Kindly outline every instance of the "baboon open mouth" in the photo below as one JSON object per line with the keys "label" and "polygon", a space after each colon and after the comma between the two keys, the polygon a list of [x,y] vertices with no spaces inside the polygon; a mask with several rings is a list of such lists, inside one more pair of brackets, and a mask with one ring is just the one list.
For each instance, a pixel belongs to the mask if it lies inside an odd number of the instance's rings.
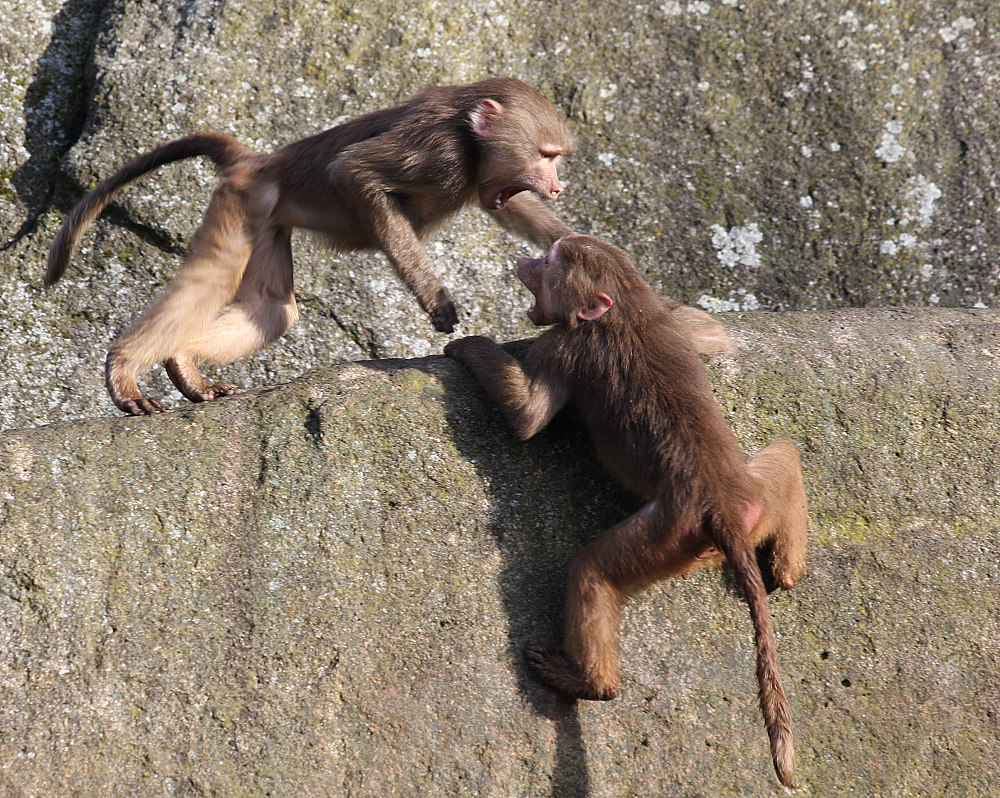
{"label": "baboon open mouth", "polygon": [[492,206],[494,210],[499,210],[505,208],[511,197],[527,189],[526,187],[520,186],[511,186],[501,190],[496,196]]}

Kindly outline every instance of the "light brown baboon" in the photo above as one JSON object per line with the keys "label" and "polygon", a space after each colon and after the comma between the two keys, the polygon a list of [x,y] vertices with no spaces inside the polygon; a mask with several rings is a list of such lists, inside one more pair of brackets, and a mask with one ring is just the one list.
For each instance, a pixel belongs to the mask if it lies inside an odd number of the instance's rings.
{"label": "light brown baboon", "polygon": [[459,209],[476,201],[504,227],[545,248],[568,230],[538,198],[552,199],[562,191],[555,164],[572,147],[571,136],[549,100],[522,81],[498,77],[467,86],[431,87],[399,107],[372,112],[266,155],[253,153],[228,136],[217,134],[194,135],[164,144],[132,161],[102,182],[74,208],[51,246],[44,284],[58,281],[83,233],[125,184],[162,165],[199,155],[211,158],[222,176],[178,275],[111,346],[106,363],[106,384],[115,406],[132,415],[163,411],[160,400],[141,396],[136,378],[160,361],[177,388],[192,402],[206,401],[235,391],[229,383],[208,384],[198,370],[202,363],[227,363],[258,350],[285,332],[298,318],[293,289],[290,232],[296,226],[318,232],[337,250],[382,249],[439,332],[451,332],[459,319],[451,298],[433,270],[420,241]]}

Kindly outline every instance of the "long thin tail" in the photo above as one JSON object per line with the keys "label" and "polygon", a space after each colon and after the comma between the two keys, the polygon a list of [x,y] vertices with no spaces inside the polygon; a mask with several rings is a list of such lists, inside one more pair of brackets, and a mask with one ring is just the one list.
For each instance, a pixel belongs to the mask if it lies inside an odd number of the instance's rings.
{"label": "long thin tail", "polygon": [[228,166],[250,152],[232,137],[222,134],[208,133],[192,135],[166,143],[145,154],[139,156],[105,179],[89,194],[77,204],[60,229],[50,248],[43,283],[47,288],[62,276],[73,252],[87,228],[93,223],[122,187],[144,174],[169,163],[196,156],[207,156],[220,168]]}
{"label": "long thin tail", "polygon": [[748,537],[742,530],[742,521],[734,519],[727,522],[719,518],[714,527],[712,536],[731,564],[745,593],[755,631],[760,706],[768,734],[774,767],[780,782],[787,787],[793,787],[794,753],[792,725],[777,663],[775,638],[762,577],[753,548]]}

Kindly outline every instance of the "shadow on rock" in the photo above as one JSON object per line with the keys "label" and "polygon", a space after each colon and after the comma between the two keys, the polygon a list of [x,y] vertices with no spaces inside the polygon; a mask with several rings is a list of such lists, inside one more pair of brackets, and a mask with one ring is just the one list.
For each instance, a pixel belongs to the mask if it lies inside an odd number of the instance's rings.
{"label": "shadow on rock", "polygon": [[14,172],[12,183],[29,214],[9,240],[0,245],[0,251],[10,249],[36,229],[39,219],[51,203],[57,183],[56,176],[59,161],[81,134],[87,118],[88,85],[91,79],[92,50],[101,14],[108,0],[71,0],[63,5],[52,21],[52,34],[48,45],[34,66],[34,73],[25,95],[25,127],[24,144],[31,157]]}
{"label": "shadow on rock", "polygon": [[[527,442],[519,442],[508,429],[501,413],[475,384],[472,376],[455,362],[453,375],[442,375],[445,388],[444,405],[456,448],[475,466],[490,494],[491,516],[489,523],[503,562],[499,585],[510,627],[509,654],[520,688],[537,714],[549,720],[557,730],[552,779],[552,796],[586,796],[592,793],[587,763],[587,752],[575,700],[564,698],[542,684],[528,668],[523,653],[526,643],[560,643],[561,629],[565,579],[570,556],[599,532],[637,509],[639,502],[621,491],[598,466],[584,431],[570,411],[561,413],[546,430]],[[507,345],[514,355],[524,354],[528,341]],[[570,526],[566,519],[580,519]]]}

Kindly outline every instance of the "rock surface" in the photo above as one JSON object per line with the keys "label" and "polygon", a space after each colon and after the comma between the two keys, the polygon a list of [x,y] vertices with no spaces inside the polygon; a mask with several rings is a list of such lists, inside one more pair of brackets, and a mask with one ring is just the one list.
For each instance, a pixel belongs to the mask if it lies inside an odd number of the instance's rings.
{"label": "rock surface", "polygon": [[[527,673],[519,651],[528,640],[557,640],[565,566],[574,548],[636,507],[599,472],[571,417],[521,445],[460,367],[442,357],[325,367],[294,382],[155,417],[61,423],[0,436],[0,795],[434,796],[756,796],[778,794],[756,705],[750,621],[724,570],[659,584],[628,606],[623,623],[624,695],[608,705],[558,700]],[[734,324],[738,350],[710,367],[719,398],[748,452],[783,432],[799,441],[814,522],[809,574],[796,590],[771,596],[782,666],[797,731],[799,795],[986,796],[1000,775],[1000,653],[999,414],[1000,328],[994,311],[940,310],[749,314]]]}
{"label": "rock surface", "polygon": [[[39,287],[46,248],[62,217],[82,191],[145,148],[198,129],[223,129],[260,150],[269,150],[350,116],[399,102],[429,83],[469,82],[494,73],[520,76],[550,95],[577,135],[580,150],[565,163],[567,190],[555,207],[572,225],[629,248],[657,288],[684,301],[722,310],[795,309],[882,305],[993,306],[1000,286],[1000,219],[996,177],[1000,120],[1000,6],[991,0],[877,2],[736,0],[591,3],[531,0],[487,4],[286,0],[265,4],[25,0],[6,7],[0,43],[8,69],[0,78],[0,290],[7,345],[0,352],[0,429],[116,412],[101,390],[101,366],[108,342],[171,275],[199,218],[214,178],[200,159],[169,166],[132,187],[84,241],[63,282],[47,295]],[[296,239],[296,285],[303,321],[265,355],[227,368],[224,376],[244,385],[285,381],[334,359],[435,354],[444,346],[380,255],[332,255],[301,234]],[[528,251],[474,210],[461,216],[429,245],[432,259],[459,302],[464,332],[523,337],[525,299],[512,276],[513,255]],[[168,390],[158,372],[148,382],[151,393]]]}

